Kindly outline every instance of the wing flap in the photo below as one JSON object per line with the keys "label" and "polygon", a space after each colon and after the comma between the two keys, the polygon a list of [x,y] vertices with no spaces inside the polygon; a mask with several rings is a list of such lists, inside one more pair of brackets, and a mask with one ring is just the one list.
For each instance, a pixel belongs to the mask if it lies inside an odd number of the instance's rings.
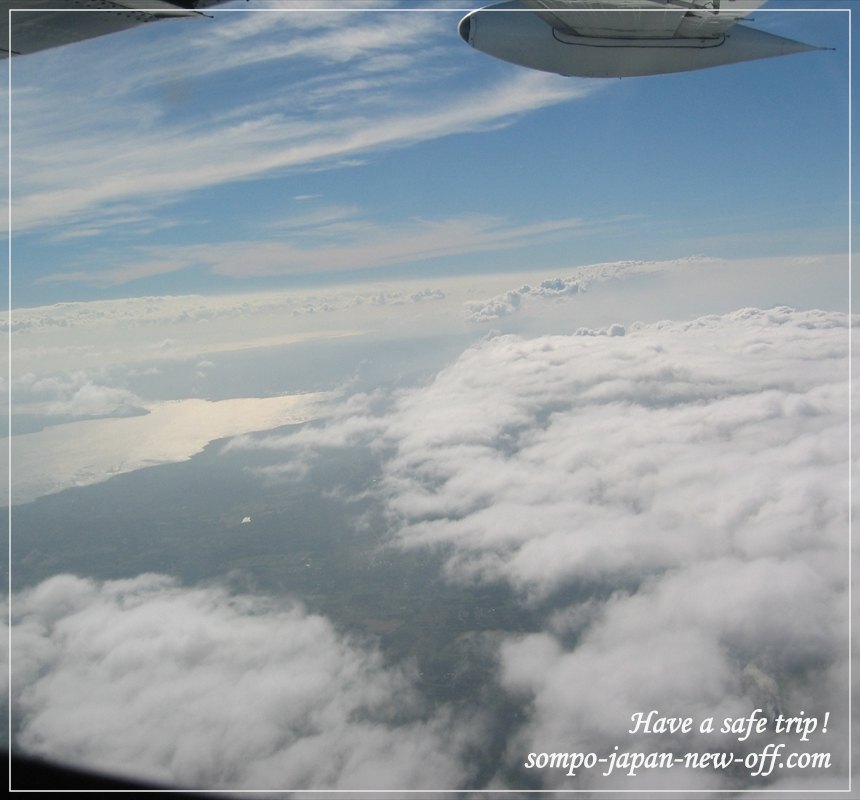
{"label": "wing flap", "polygon": [[574,36],[602,38],[634,38],[653,39],[676,38],[706,38],[720,36],[738,20],[763,4],[767,0],[520,0],[522,5],[533,10],[535,14],[556,29]]}
{"label": "wing flap", "polygon": [[571,35],[602,38],[671,38],[687,12],[684,8],[668,7],[666,3],[640,0],[524,0],[523,5],[534,9],[535,13],[555,28]]}

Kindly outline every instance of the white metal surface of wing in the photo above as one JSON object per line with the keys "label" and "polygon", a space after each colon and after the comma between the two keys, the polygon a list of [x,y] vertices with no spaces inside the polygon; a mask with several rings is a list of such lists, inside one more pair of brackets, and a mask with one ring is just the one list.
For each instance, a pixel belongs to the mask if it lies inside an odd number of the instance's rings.
{"label": "white metal surface of wing", "polygon": [[823,49],[812,45],[782,37],[736,22],[763,4],[764,0],[507,0],[472,12],[459,20],[458,33],[470,46],[493,57],[528,68],[562,75],[592,78],[615,78],[657,75],[708,68]]}
{"label": "white metal surface of wing", "polygon": [[177,0],[171,3],[164,0],[1,0],[0,5],[0,59],[12,54],[22,55],[124,30],[142,24],[165,18],[199,16],[197,8],[212,5],[225,0]]}
{"label": "white metal surface of wing", "polygon": [[584,37],[637,39],[707,38],[720,36],[739,19],[764,4],[765,0],[520,0],[523,6],[534,10],[535,14],[556,29],[569,35]]}

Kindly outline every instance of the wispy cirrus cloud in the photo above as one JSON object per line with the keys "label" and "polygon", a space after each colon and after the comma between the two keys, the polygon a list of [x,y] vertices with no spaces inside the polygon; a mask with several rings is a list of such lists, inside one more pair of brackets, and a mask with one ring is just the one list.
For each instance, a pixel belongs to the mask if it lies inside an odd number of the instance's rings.
{"label": "wispy cirrus cloud", "polygon": [[234,278],[267,277],[324,272],[341,272],[389,266],[468,254],[518,249],[561,239],[587,235],[611,225],[613,221],[588,221],[576,218],[541,220],[520,225],[497,217],[482,215],[408,221],[383,225],[360,218],[352,219],[344,212],[334,210],[329,214],[310,215],[270,225],[269,229],[281,227],[290,233],[289,241],[281,238],[147,249],[145,258],[111,269],[88,271],[82,270],[54,273],[39,279],[39,283],[79,282],[105,286],[120,285],[139,279],[195,267],[202,267],[216,274]]}
{"label": "wispy cirrus cloud", "polygon": [[[304,27],[295,15],[271,11],[203,22],[207,33],[187,33],[194,25],[165,26],[164,37],[147,33],[146,49],[137,56],[111,37],[87,47],[47,54],[47,61],[27,62],[17,68],[13,88],[13,229],[19,233],[51,225],[112,225],[131,210],[147,212],[203,189],[299,169],[337,166],[345,160],[432,139],[509,124],[522,113],[589,95],[595,85],[534,73],[498,73],[489,83],[470,79],[464,68],[459,80],[451,80],[452,61],[437,57],[454,42],[436,14],[353,14],[347,22],[309,11]],[[60,98],[68,93],[73,74],[91,74],[86,95],[79,98],[72,124]],[[246,80],[245,66],[270,58],[284,73],[273,81]],[[110,69],[111,59],[122,59],[123,69]],[[92,70],[92,58],[99,58],[99,70]],[[218,36],[229,37],[228,49]]]}

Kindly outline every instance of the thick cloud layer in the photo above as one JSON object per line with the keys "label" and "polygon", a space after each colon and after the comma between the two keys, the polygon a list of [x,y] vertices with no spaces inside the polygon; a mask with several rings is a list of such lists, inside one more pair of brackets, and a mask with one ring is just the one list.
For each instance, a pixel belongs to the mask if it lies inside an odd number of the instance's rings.
{"label": "thick cloud layer", "polygon": [[385,667],[377,652],[340,637],[325,618],[307,613],[300,607],[275,604],[257,597],[235,596],[218,587],[186,589],[165,576],[151,575],[100,584],[62,574],[13,599],[13,700],[19,745],[31,752],[104,770],[121,771],[170,784],[201,788],[403,788],[453,786],[464,780],[465,771],[456,754],[465,738],[476,738],[471,723],[440,710],[430,713],[423,708],[407,671]]}
{"label": "thick cloud layer", "polygon": [[[597,789],[833,789],[845,786],[847,709],[848,322],[843,314],[776,308],[676,322],[611,326],[593,336],[489,337],[467,351],[425,387],[346,398],[328,420],[283,437],[242,437],[232,447],[283,449],[291,460],[271,469],[297,481],[319,451],[368,446],[381,456],[382,474],[369,484],[388,513],[393,547],[440,551],[450,582],[509,584],[542,625],[528,634],[496,631],[499,690],[522,702],[523,716],[503,731],[508,745],[492,786]],[[386,666],[375,652],[338,636],[326,621],[301,610],[208,588],[187,589],[155,575],[101,585],[62,575],[15,599],[14,699],[19,741],[27,749],[105,768],[132,768],[153,778],[191,786],[361,788],[470,786],[469,758],[488,736],[473,716],[423,708],[409,672]],[[730,752],[742,759],[781,743],[787,752],[827,753],[831,764],[822,769],[782,769],[758,778],[747,767],[625,769],[526,769],[528,753]],[[696,721],[690,734],[629,733],[633,714],[652,712]],[[828,720],[808,741],[772,729],[777,714]],[[760,708],[770,727],[746,739],[718,731],[724,718],[742,718]],[[714,733],[698,729],[707,716],[716,718]]]}
{"label": "thick cloud layer", "polygon": [[829,542],[821,528],[844,529],[847,467],[847,323],[842,315],[777,309],[770,311],[744,310],[728,316],[652,325],[612,326],[612,336],[491,337],[469,350],[425,388],[399,394],[392,407],[361,397],[351,399],[327,426],[255,444],[288,448],[344,445],[367,441],[390,451],[385,476],[388,505],[405,545],[453,545],[448,565],[453,578],[504,578],[535,598],[542,598],[571,579],[641,578],[707,553],[709,557],[736,552],[752,558],[780,555],[786,548],[818,548]]}
{"label": "thick cloud layer", "polygon": [[[469,350],[425,388],[402,393],[387,405],[374,398],[356,399],[326,426],[267,443],[308,459],[315,448],[368,443],[386,453],[381,484],[398,546],[442,548],[450,581],[508,581],[527,604],[547,610],[546,631],[521,638],[509,637],[501,649],[501,681],[507,689],[528,701],[532,713],[510,745],[508,771],[534,752],[629,749],[732,749],[743,754],[770,741],[790,741],[795,748],[815,747],[833,753],[831,769],[808,776],[807,788],[839,785],[846,772],[848,428],[848,322],[843,314],[777,309],[613,329],[615,336],[494,337]],[[671,716],[742,716],[759,707],[767,714],[831,716],[828,733],[811,744],[768,732],[746,743],[705,733],[682,739],[628,735],[632,713],[657,709]],[[544,785],[607,788],[796,785],[804,774],[787,772],[753,780],[746,771],[678,770],[603,777],[596,770],[568,779],[562,770],[546,770]]]}

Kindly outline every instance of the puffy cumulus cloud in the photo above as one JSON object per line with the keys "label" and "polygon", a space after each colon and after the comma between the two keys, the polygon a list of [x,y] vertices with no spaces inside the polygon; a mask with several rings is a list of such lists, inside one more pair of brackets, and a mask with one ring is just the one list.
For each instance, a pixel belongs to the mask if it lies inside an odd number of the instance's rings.
{"label": "puffy cumulus cloud", "polygon": [[150,574],[101,584],[69,575],[56,576],[13,598],[13,704],[17,742],[25,751],[102,770],[120,771],[171,784],[202,788],[388,788],[457,786],[468,774],[457,753],[476,726],[461,719],[455,724],[449,711],[425,709],[407,670],[384,665],[378,652],[338,635],[327,620],[302,609],[251,596],[238,596],[216,586],[184,588],[168,577]]}
{"label": "puffy cumulus cloud", "polygon": [[752,309],[690,321],[610,326],[602,336],[489,337],[470,349],[425,387],[391,396],[352,396],[323,426],[310,426],[295,434],[243,443],[254,447],[306,449],[369,443],[390,453],[385,463],[387,503],[405,545],[454,545],[448,565],[453,578],[506,579],[537,600],[573,579],[636,576],[669,568],[700,552],[718,553],[729,547],[750,558],[778,554],[789,540],[797,547],[816,547],[823,522],[844,523],[842,496],[847,457],[847,319],[841,314],[780,308],[766,311]]}
{"label": "puffy cumulus cloud", "polygon": [[126,388],[110,385],[108,377],[101,371],[91,374],[84,370],[77,370],[71,373],[48,375],[38,375],[28,372],[13,379],[12,390],[17,410],[24,412],[52,415],[66,415],[78,417],[121,416],[144,412],[140,398]]}
{"label": "puffy cumulus cloud", "polygon": [[[440,409],[422,442],[403,434],[390,470],[390,507],[400,521],[399,537],[409,545],[443,545],[449,549],[448,571],[455,580],[507,579],[529,598],[557,604],[548,632],[506,642],[501,655],[503,685],[530,702],[530,719],[509,746],[509,763],[522,763],[529,752],[580,751],[609,755],[615,747],[646,752],[726,749],[744,755],[769,741],[784,742],[789,749],[831,752],[832,769],[780,775],[772,785],[827,789],[843,785],[847,769],[846,735],[847,386],[847,324],[844,316],[778,310],[634,327],[623,339],[493,339],[466,355],[422,397],[411,397],[410,412]],[[672,717],[742,717],[759,707],[768,715],[832,716],[829,733],[808,743],[768,733],[741,744],[730,736],[630,736],[631,713],[656,709]],[[569,779],[562,770],[546,770],[543,785],[603,788],[715,788],[769,784],[770,780],[703,770],[643,771],[635,778],[588,769]],[[453,423],[442,423],[443,393],[459,399]],[[562,592],[582,595],[582,604],[560,598]],[[480,411],[480,420],[463,413],[467,405]]]}
{"label": "puffy cumulus cloud", "polygon": [[[439,549],[452,582],[508,582],[532,608],[546,610],[546,630],[521,638],[508,636],[500,651],[501,682],[530,709],[520,732],[509,744],[507,765],[522,764],[529,752],[641,750],[731,750],[742,755],[770,741],[832,754],[831,769],[753,779],[745,770],[650,770],[634,778],[592,770],[567,779],[563,770],[547,770],[537,778],[550,788],[732,788],[799,785],[826,788],[844,784],[847,674],[848,318],[843,314],[780,308],[606,329],[603,336],[486,337],[423,387],[394,395],[389,404],[359,404],[326,426],[277,443],[309,453],[318,445],[370,444],[383,454],[382,492],[398,547]],[[736,718],[759,708],[767,714],[830,716],[829,732],[807,743],[769,731],[742,744],[730,736],[695,733],[688,738],[627,734],[633,712],[657,709],[668,716]]]}
{"label": "puffy cumulus cloud", "polygon": [[294,432],[282,435],[263,435],[243,434],[232,438],[221,448],[225,452],[240,450],[287,450],[300,456],[286,463],[263,467],[252,467],[251,471],[272,480],[298,478],[307,475],[315,456],[324,450],[333,451],[367,443],[380,445],[384,441],[385,427],[385,415],[391,404],[391,399],[382,390],[372,393],[362,393],[351,395],[327,409],[325,423],[321,425],[307,425]]}
{"label": "puffy cumulus cloud", "polygon": [[[829,328],[835,315],[794,313],[785,309],[702,319],[692,323],[631,326],[627,334],[594,341],[591,337],[493,338],[468,351],[427,389],[401,399],[395,430],[397,455],[389,464],[393,506],[407,522],[407,539],[456,541],[458,549],[484,550],[483,536],[473,537],[462,526],[478,521],[481,530],[505,530],[491,537],[491,550],[502,541],[518,544],[505,564],[517,582],[534,572],[523,584],[549,588],[554,572],[574,562],[555,558],[556,568],[545,568],[546,552],[535,552],[536,541],[575,547],[577,570],[600,573],[601,555],[641,540],[641,532],[657,527],[670,553],[688,541],[690,525],[737,536],[745,521],[786,502],[793,511],[792,493],[780,487],[784,474],[772,471],[787,457],[793,472],[808,462],[825,483],[844,471],[847,400],[844,371],[847,337],[845,327]],[[478,518],[498,507],[500,501],[528,511],[526,520]],[[586,544],[567,530],[606,528],[597,541]],[[768,539],[764,531],[738,543],[745,551]],[[655,540],[642,542],[653,560]],[[410,424],[421,417],[427,421],[413,433]],[[640,571],[639,553],[627,552]]]}
{"label": "puffy cumulus cloud", "polygon": [[598,329],[593,329],[585,327],[581,327],[576,330],[575,335],[580,336],[625,336],[626,330],[622,324],[614,323],[606,328]]}
{"label": "puffy cumulus cloud", "polygon": [[585,291],[587,280],[576,278],[555,278],[542,281],[536,288],[527,284],[517,289],[509,291],[485,301],[470,301],[466,303],[467,316],[470,321],[477,322],[483,322],[492,320],[515,313],[522,305],[524,298],[528,296],[556,298],[580,293]]}
{"label": "puffy cumulus cloud", "polygon": [[470,301],[465,304],[468,320],[476,322],[486,322],[510,315],[518,311],[522,304],[523,297],[529,293],[531,289],[527,284],[519,289],[511,290],[484,301]]}
{"label": "puffy cumulus cloud", "polygon": [[769,312],[747,311],[680,324],[632,325],[625,336],[557,336],[525,340],[508,336],[490,338],[469,350],[425,388],[401,395],[383,421],[350,414],[323,431],[306,430],[303,440],[344,441],[341,432],[379,431],[377,441],[393,448],[385,469],[389,508],[399,522],[399,536],[406,544],[454,546],[448,565],[454,578],[506,578],[531,596],[543,597],[572,579],[621,578],[666,569],[699,552],[730,547],[754,557],[780,552],[787,537],[798,546],[815,546],[822,520],[842,525],[841,495],[832,488],[844,484],[847,396],[845,383],[846,327],[837,315],[779,309]]}
{"label": "puffy cumulus cloud", "polygon": [[[807,552],[751,560],[728,555],[694,562],[651,579],[637,591],[616,591],[586,619],[576,616],[574,607],[557,615],[552,631],[507,641],[502,649],[502,685],[530,702],[531,717],[508,746],[509,762],[522,764],[528,752],[592,752],[608,757],[615,749],[648,753],[729,752],[742,759],[771,742],[783,744],[783,758],[792,752],[830,753],[829,769],[776,771],[776,775],[754,778],[751,770],[670,769],[638,770],[634,779],[623,769],[605,776],[606,765],[568,777],[563,770],[545,770],[545,786],[588,788],[781,788],[832,789],[844,786],[848,768],[845,576],[833,551],[828,558]],[[653,731],[630,734],[636,712],[694,720],[688,735],[669,735]],[[829,711],[827,734],[817,733],[804,743],[796,734],[774,733],[776,715],[817,717],[821,728]],[[720,733],[725,719],[747,718],[755,709],[769,720],[767,730],[740,741],[742,734]],[[714,732],[703,732],[699,726],[709,717],[714,718]],[[575,630],[579,635],[574,646],[569,637]]]}
{"label": "puffy cumulus cloud", "polygon": [[421,302],[439,300],[444,300],[446,296],[445,292],[439,289],[432,289],[428,287],[410,295],[410,300],[413,302]]}
{"label": "puffy cumulus cloud", "polygon": [[719,264],[720,260],[702,256],[691,256],[667,261],[636,261],[628,260],[588,265],[578,268],[575,277],[558,277],[546,279],[536,286],[525,284],[518,288],[509,290],[488,299],[480,301],[471,300],[465,303],[466,318],[472,322],[483,323],[511,315],[524,308],[524,300],[529,297],[548,299],[557,301],[586,292],[591,284],[625,279],[633,275],[656,273],[670,273],[695,266]]}

